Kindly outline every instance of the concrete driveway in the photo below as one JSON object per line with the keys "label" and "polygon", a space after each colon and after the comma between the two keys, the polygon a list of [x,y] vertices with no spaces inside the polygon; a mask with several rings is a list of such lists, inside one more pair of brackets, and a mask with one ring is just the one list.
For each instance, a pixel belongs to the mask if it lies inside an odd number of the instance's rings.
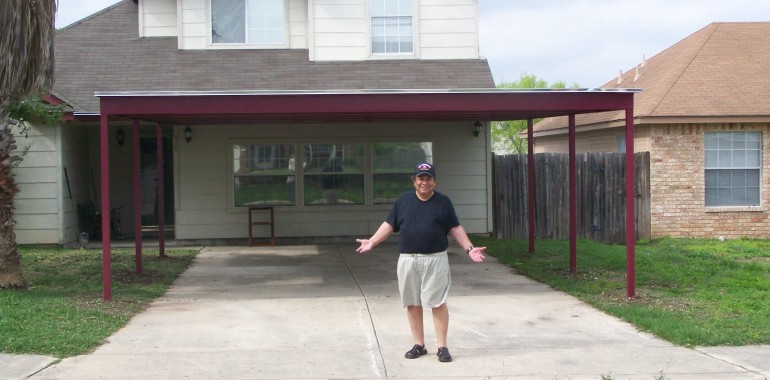
{"label": "concrete driveway", "polygon": [[392,378],[419,379],[599,379],[605,376],[615,379],[766,379],[770,373],[770,351],[769,347],[725,348],[690,349],[674,346],[600,312],[567,295],[515,274],[492,258],[480,264],[473,263],[458,249],[450,249],[453,283],[448,304],[450,309],[449,345],[454,362],[438,363],[430,312],[426,313],[427,346],[431,354],[410,361],[402,356],[412,344],[404,310],[400,306],[395,275],[396,245],[384,244],[364,256],[354,252],[356,245],[352,244],[272,247],[206,247],[167,293],[90,355],[67,358],[34,374],[31,379],[369,379]]}

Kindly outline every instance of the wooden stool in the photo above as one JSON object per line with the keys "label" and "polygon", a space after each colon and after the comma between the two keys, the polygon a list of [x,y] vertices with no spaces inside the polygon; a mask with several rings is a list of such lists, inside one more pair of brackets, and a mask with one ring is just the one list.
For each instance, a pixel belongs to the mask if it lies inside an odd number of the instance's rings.
{"label": "wooden stool", "polygon": [[[274,211],[273,207],[248,207],[248,229],[249,227],[248,236],[248,244],[250,247],[256,245],[265,245],[274,246],[275,241],[274,230]],[[253,243],[253,227],[256,225],[270,225],[270,232],[269,241],[262,243]],[[269,211],[270,216],[269,221],[254,221],[252,215],[254,211]]]}

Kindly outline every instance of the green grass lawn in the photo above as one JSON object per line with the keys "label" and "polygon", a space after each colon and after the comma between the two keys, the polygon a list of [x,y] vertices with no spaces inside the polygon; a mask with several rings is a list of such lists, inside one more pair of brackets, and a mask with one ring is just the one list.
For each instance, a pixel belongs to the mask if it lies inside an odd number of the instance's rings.
{"label": "green grass lawn", "polygon": [[519,273],[577,297],[599,309],[632,323],[643,331],[647,331],[678,345],[697,346],[770,344],[770,240],[729,240],[722,242],[712,239],[663,239],[636,243],[636,296],[630,300],[626,295],[626,247],[621,245],[607,245],[586,241],[579,241],[577,247],[577,274],[569,273],[569,243],[565,241],[537,241],[535,255],[528,254],[528,242],[473,237],[476,246],[486,245],[489,253]]}
{"label": "green grass lawn", "polygon": [[102,344],[107,337],[126,324],[131,317],[146,308],[152,300],[162,295],[175,278],[187,268],[197,253],[193,250],[166,249],[167,258],[160,258],[157,250],[146,250],[143,255],[143,275],[136,275],[133,250],[119,249],[112,251],[112,302],[102,302],[102,261],[101,250],[20,247],[23,271],[30,287],[27,291],[9,290],[0,290],[0,353],[31,353],[64,357],[87,353]]}

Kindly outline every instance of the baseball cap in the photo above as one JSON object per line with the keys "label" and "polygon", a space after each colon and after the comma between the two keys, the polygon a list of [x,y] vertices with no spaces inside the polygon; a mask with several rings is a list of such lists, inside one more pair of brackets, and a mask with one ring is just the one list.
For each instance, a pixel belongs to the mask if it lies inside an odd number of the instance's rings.
{"label": "baseball cap", "polygon": [[425,174],[429,175],[431,177],[435,177],[435,171],[433,165],[432,165],[428,163],[424,162],[416,165],[415,172],[415,177]]}

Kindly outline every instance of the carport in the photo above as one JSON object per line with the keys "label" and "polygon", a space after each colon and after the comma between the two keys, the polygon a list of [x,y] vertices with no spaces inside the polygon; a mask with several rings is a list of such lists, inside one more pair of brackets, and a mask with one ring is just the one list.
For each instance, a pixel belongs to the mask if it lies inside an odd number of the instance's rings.
{"label": "carport", "polygon": [[[535,210],[534,198],[535,190],[532,128],[534,118],[569,116],[570,271],[576,273],[576,232],[575,115],[611,111],[625,111],[626,152],[634,152],[633,98],[638,89],[554,89],[532,90],[488,89],[464,90],[351,90],[329,91],[247,91],[225,92],[217,91],[185,92],[161,91],[95,92],[100,101],[101,209],[102,231],[110,231],[109,135],[108,128],[111,121],[133,121],[133,137],[132,141],[134,162],[138,161],[139,121],[157,125],[159,149],[161,142],[161,125],[182,125],[203,126],[215,124],[290,123],[356,122],[361,123],[381,121],[528,120],[529,166],[529,210]],[[626,158],[626,193],[627,297],[635,296],[634,242],[634,160]],[[141,272],[142,239],[139,212],[141,201],[138,186],[138,165],[134,165],[134,201],[137,271]],[[103,274],[103,300],[111,300],[111,241],[109,233],[104,233],[102,242]],[[534,212],[529,212],[529,251],[534,254]],[[163,221],[160,217],[159,253],[164,256]],[[162,184],[158,189],[159,209],[163,209]],[[163,174],[161,170],[158,174],[160,184]]]}

